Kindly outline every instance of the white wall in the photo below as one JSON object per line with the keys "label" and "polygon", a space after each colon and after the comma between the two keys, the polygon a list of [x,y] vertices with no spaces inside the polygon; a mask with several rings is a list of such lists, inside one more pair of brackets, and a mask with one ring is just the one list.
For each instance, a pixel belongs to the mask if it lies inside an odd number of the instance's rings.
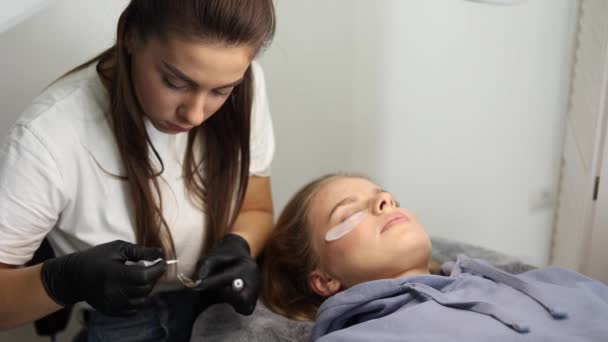
{"label": "white wall", "polygon": [[90,0],[53,0],[49,6],[26,21],[0,34],[0,102],[2,115],[0,115],[0,137],[4,136],[19,114],[45,86],[71,68],[91,58],[113,43],[118,16],[129,1],[123,0],[102,1]]}
{"label": "white wall", "polygon": [[51,0],[19,0],[21,1],[0,2],[0,33],[14,26],[30,17],[38,11],[44,8],[49,4]]}
{"label": "white wall", "polygon": [[519,6],[493,6],[454,0],[385,0],[381,2],[362,0],[321,0],[297,1],[278,0],[279,29],[275,43],[263,58],[268,80],[278,143],[273,182],[276,206],[279,210],[296,188],[320,174],[338,170],[365,172],[397,195],[402,204],[414,210],[431,234],[471,242],[512,254],[538,265],[546,264],[554,213],[576,19],[577,2],[566,0],[531,0]]}

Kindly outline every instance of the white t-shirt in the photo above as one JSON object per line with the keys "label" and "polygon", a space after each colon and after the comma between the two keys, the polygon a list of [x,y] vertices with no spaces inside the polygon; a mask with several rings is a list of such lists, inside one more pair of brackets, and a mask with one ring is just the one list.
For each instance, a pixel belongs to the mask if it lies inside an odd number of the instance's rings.
{"label": "white t-shirt", "polygon": [[[115,176],[125,174],[116,143],[107,118],[109,97],[98,76],[94,65],[54,83],[24,112],[0,148],[0,263],[22,265],[30,260],[43,239],[47,235],[55,253],[59,256],[118,239],[135,243],[133,207],[127,181]],[[205,236],[204,214],[192,203],[184,185],[182,175],[182,164],[187,141],[187,133],[173,135],[160,132],[149,121],[145,120],[151,141],[163,160],[165,169],[159,182],[163,201],[163,214],[171,232],[179,261],[178,270],[191,277],[200,254]],[[255,81],[251,128],[250,175],[269,176],[274,150],[274,137],[262,69],[255,61],[252,68]]]}

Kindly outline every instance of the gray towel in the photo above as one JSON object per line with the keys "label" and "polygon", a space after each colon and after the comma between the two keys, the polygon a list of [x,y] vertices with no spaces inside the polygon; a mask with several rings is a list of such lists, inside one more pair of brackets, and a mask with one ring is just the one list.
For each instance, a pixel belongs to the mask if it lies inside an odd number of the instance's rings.
{"label": "gray towel", "polygon": [[255,311],[249,316],[242,316],[237,313],[228,304],[217,304],[212,306],[203,312],[194,323],[191,342],[216,342],[223,341],[246,342],[264,342],[287,341],[291,342],[308,341],[313,323],[311,322],[291,320],[276,314],[267,309],[262,303],[258,301]]}
{"label": "gray towel", "polygon": [[537,268],[524,263],[520,260],[514,257],[492,250],[469,244],[446,239],[442,238],[434,237],[432,241],[433,248],[431,257],[440,263],[455,261],[460,254],[464,254],[472,258],[480,259],[484,260],[495,267],[512,274],[516,274]]}

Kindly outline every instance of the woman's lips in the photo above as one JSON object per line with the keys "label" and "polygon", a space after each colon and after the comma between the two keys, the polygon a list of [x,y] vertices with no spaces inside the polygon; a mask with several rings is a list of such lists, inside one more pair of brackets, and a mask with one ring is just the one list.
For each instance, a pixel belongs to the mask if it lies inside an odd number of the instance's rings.
{"label": "woman's lips", "polygon": [[380,232],[381,234],[383,233],[392,227],[398,224],[406,222],[409,222],[409,218],[402,213],[396,213],[394,214],[390,214],[385,220]]}
{"label": "woman's lips", "polygon": [[190,128],[186,128],[173,124],[169,122],[167,122],[167,126],[170,131],[179,132],[185,132],[190,130]]}

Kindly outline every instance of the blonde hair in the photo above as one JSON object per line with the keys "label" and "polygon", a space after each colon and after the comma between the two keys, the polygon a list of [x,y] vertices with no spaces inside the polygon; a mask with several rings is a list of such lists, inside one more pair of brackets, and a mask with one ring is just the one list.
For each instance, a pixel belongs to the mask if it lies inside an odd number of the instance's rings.
{"label": "blonde hair", "polygon": [[273,311],[292,319],[303,320],[314,320],[317,310],[325,298],[312,291],[308,285],[307,275],[318,265],[318,260],[311,245],[309,214],[310,205],[313,198],[324,185],[339,178],[368,178],[361,175],[339,174],[327,174],[310,182],[303,187],[289,200],[278,219],[274,229],[267,243],[262,260],[262,286],[261,297],[264,303]]}
{"label": "blonde hair", "polygon": [[[308,274],[314,270],[318,265],[319,260],[311,245],[312,240],[309,217],[310,206],[313,199],[323,186],[332,181],[342,178],[360,178],[370,180],[365,175],[343,174],[328,174],[311,181],[299,190],[288,202],[279,217],[267,244],[261,261],[262,275],[262,284],[261,299],[268,308],[274,312],[292,319],[301,320],[314,320],[318,309],[325,299],[310,289],[308,283]],[[430,260],[429,267],[432,274],[439,274],[439,264],[434,260]]]}

